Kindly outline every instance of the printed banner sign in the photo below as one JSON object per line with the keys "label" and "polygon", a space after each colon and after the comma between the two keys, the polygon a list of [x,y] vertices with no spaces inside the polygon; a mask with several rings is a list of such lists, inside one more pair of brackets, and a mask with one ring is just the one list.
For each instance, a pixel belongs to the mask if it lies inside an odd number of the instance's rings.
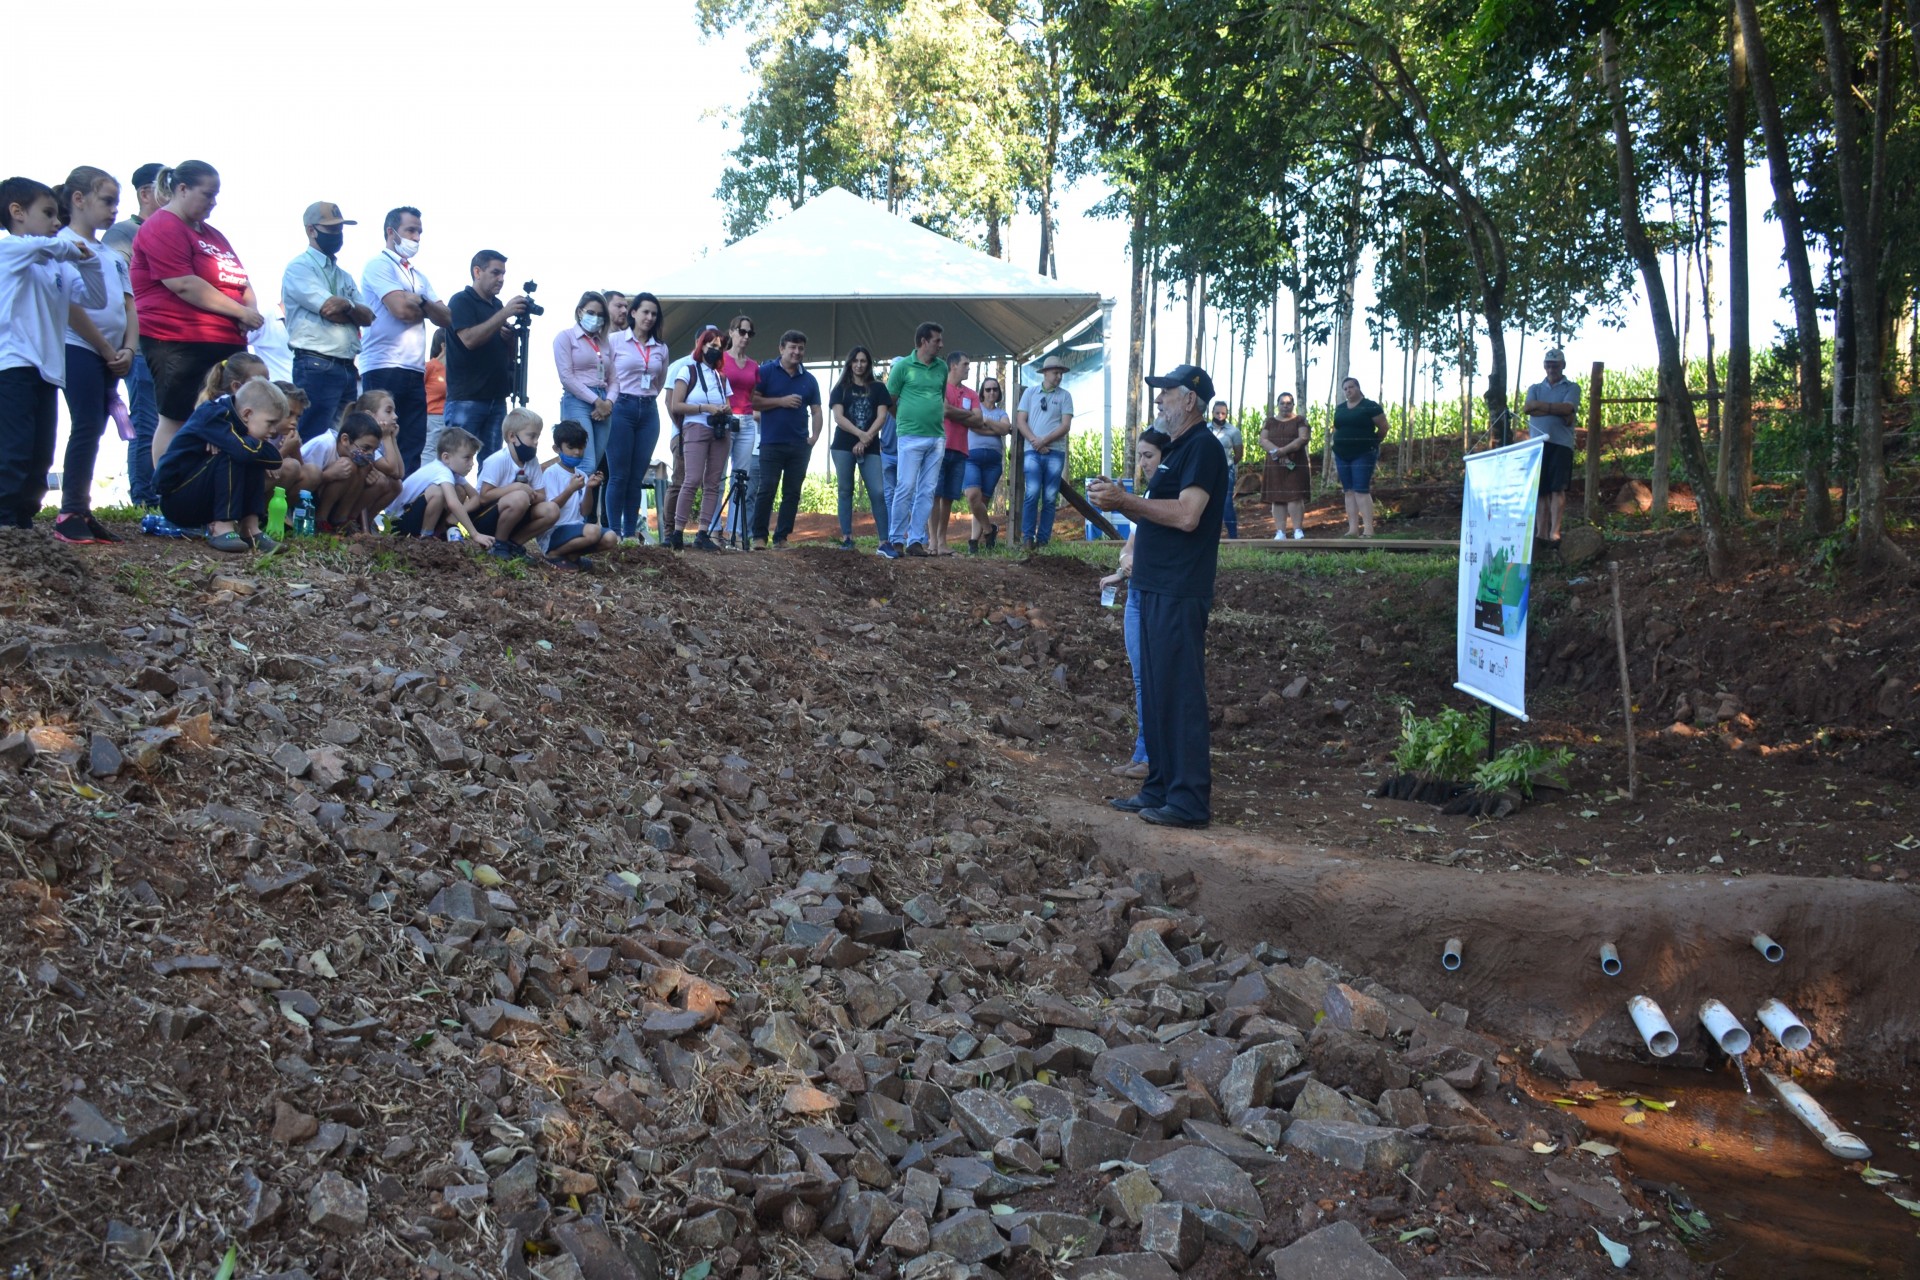
{"label": "printed banner sign", "polygon": [[1534,527],[1544,441],[1535,439],[1467,457],[1466,466],[1459,564],[1455,688],[1525,721],[1526,643]]}

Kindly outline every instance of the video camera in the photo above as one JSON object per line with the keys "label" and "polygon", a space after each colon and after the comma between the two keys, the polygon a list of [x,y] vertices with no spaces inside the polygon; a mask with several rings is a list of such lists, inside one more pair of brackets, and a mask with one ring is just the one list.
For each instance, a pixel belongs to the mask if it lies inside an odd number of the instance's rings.
{"label": "video camera", "polygon": [[529,280],[523,283],[522,291],[527,300],[527,314],[537,316],[545,314],[545,308],[534,300],[534,296],[537,290],[537,282]]}

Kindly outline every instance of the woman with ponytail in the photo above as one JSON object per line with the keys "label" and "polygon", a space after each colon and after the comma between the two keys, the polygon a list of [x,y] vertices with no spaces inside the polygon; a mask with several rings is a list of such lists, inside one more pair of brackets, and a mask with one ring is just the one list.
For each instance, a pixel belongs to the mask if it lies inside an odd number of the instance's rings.
{"label": "woman with ponytail", "polygon": [[220,175],[211,165],[193,159],[161,172],[155,186],[166,204],[143,222],[134,240],[130,272],[140,332],[141,351],[152,374],[160,417],[152,452],[157,465],[180,426],[194,411],[196,394],[210,367],[246,346],[246,335],[264,324],[248,274],[227,239],[207,221],[220,193]]}
{"label": "woman with ponytail", "polygon": [[76,167],[54,193],[63,224],[60,239],[86,245],[99,260],[108,297],[98,308],[71,307],[65,331],[66,382],[64,389],[70,429],[62,466],[62,497],[52,536],[71,544],[113,543],[122,540],[93,516],[91,492],[99,448],[119,381],[131,371],[139,337],[127,263],[119,253],[101,243],[100,237],[116,218],[120,189],[117,179],[97,167]]}

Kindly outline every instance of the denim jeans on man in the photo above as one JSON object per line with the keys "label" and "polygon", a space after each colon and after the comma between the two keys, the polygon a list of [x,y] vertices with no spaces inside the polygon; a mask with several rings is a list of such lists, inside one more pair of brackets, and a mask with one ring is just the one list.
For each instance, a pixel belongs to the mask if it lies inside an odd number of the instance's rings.
{"label": "denim jeans on man", "polygon": [[409,474],[418,469],[426,443],[428,419],[424,372],[402,367],[368,369],[362,376],[365,391],[384,390],[392,396],[398,421],[397,442],[405,472]]}
{"label": "denim jeans on man", "polygon": [[352,362],[303,352],[295,354],[292,381],[308,396],[309,406],[301,415],[298,427],[300,439],[304,442],[336,430],[339,422],[341,409],[359,395],[359,372]]}
{"label": "denim jeans on man", "polygon": [[854,486],[856,471],[865,487],[877,534],[881,542],[887,541],[889,534],[883,456],[871,449],[856,457],[852,450],[832,450],[830,454],[837,477],[837,509],[839,525],[843,540],[852,539],[854,519]]}
{"label": "denim jeans on man", "polygon": [[639,514],[646,473],[658,442],[660,422],[656,397],[622,393],[616,400],[607,441],[607,478],[604,501],[606,525],[622,538],[639,537],[645,533]]}
{"label": "denim jeans on man", "polygon": [[775,498],[775,490],[779,489],[779,516],[771,531],[775,544],[784,544],[792,532],[796,519],[808,463],[812,451],[809,443],[801,442],[762,442],[760,449],[759,481],[755,488],[751,535],[756,544],[768,539]]}
{"label": "denim jeans on man", "polygon": [[[444,405],[443,428],[458,428],[476,437],[481,442],[477,457],[485,458],[500,448],[504,421],[507,411],[506,400],[488,401],[458,401],[449,399]],[[437,436],[434,442],[436,448],[433,457],[437,457]]]}
{"label": "denim jeans on man", "polygon": [[1024,451],[1024,498],[1022,518],[1022,536],[1027,542],[1048,543],[1052,537],[1060,485],[1067,459],[1063,441],[1051,446],[1045,454],[1031,447]]}
{"label": "denim jeans on man", "polygon": [[[882,451],[883,483],[882,490],[888,513],[892,512],[897,492],[898,474],[897,444],[894,451]],[[883,544],[891,540],[891,520],[884,524],[876,524],[876,530]]]}
{"label": "denim jeans on man", "polygon": [[901,547],[914,544],[926,545],[935,489],[939,479],[945,446],[943,436],[909,436],[902,433],[898,438],[898,482],[897,499],[890,490],[888,504],[892,528],[890,542]]}
{"label": "denim jeans on man", "polygon": [[136,354],[127,379],[129,416],[135,437],[128,443],[128,470],[131,502],[136,506],[157,508],[159,496],[153,488],[153,470],[152,445],[159,418],[153,380],[143,355]]}

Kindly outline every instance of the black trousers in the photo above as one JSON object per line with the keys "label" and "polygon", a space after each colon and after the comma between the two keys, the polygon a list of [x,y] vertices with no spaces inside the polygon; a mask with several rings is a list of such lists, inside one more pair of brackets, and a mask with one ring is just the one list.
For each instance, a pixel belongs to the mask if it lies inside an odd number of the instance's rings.
{"label": "black trousers", "polygon": [[101,440],[109,418],[109,401],[119,379],[108,375],[105,362],[91,347],[66,345],[66,385],[64,391],[69,415],[69,437],[63,458],[61,514],[91,512],[91,491]]}
{"label": "black trousers", "polygon": [[1139,794],[1154,807],[1166,807],[1182,818],[1199,821],[1211,820],[1210,736],[1205,667],[1205,636],[1211,601],[1204,599],[1174,596],[1135,589],[1140,620],[1141,727],[1151,768]]}
{"label": "black trousers", "polygon": [[45,498],[57,432],[59,388],[43,379],[35,367],[22,366],[0,370],[0,526],[30,527]]}
{"label": "black trousers", "polygon": [[778,520],[773,529],[773,540],[784,543],[792,532],[795,523],[811,447],[806,442],[786,443],[768,443],[763,440],[760,446],[758,479],[753,498],[752,537],[757,541],[766,541],[773,509],[776,484],[781,488]]}
{"label": "black trousers", "polygon": [[258,467],[246,466],[223,454],[209,454],[200,469],[173,491],[161,495],[160,507],[163,515],[177,526],[200,527],[216,521],[239,523],[249,514],[264,519],[267,508],[265,471]]}

